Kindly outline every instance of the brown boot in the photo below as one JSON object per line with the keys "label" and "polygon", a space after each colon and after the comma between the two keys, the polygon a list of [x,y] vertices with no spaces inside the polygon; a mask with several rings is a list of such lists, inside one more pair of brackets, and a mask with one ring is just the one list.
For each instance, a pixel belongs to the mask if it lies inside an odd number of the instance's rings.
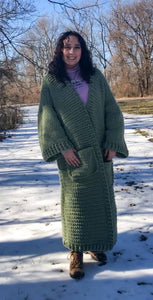
{"label": "brown boot", "polygon": [[70,256],[70,275],[71,277],[76,279],[80,279],[84,276],[83,265],[83,254],[84,253],[80,252],[71,251]]}
{"label": "brown boot", "polygon": [[102,263],[104,266],[107,262],[107,257],[105,253],[101,252],[93,252],[89,251],[86,253],[90,254],[93,259],[97,261]]}

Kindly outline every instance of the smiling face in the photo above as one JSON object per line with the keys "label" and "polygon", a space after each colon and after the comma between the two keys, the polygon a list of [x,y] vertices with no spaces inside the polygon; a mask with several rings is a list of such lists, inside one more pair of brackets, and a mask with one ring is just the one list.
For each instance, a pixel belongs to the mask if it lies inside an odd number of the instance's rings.
{"label": "smiling face", "polygon": [[72,35],[70,35],[64,40],[63,41],[63,46],[62,50],[63,56],[63,61],[64,61],[67,68],[74,68],[79,62],[81,58],[81,54],[82,52],[80,43],[77,37]]}

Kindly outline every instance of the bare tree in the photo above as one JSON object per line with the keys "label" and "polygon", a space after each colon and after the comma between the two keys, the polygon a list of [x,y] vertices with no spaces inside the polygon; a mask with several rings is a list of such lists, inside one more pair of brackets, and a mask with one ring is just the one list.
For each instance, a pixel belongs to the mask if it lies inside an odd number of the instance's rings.
{"label": "bare tree", "polygon": [[152,75],[153,42],[153,0],[139,0],[141,1],[136,1],[131,4],[124,5],[123,6],[119,0],[116,7],[113,8],[112,14],[110,18],[110,41],[113,55],[111,59],[115,59],[116,63],[118,66],[118,78],[122,84],[125,80],[139,92],[141,96],[148,95],[152,92],[152,84],[151,79]]}
{"label": "bare tree", "polygon": [[105,6],[104,5],[105,2],[101,2],[100,4],[96,3],[97,4],[92,7],[88,6],[89,1],[86,1],[84,5],[85,8],[82,10],[73,10],[66,7],[63,10],[65,16],[67,21],[69,21],[68,25],[64,27],[68,28],[68,26],[82,34],[85,38],[87,42],[88,46],[97,65],[101,67],[104,71],[104,74],[108,65],[110,65],[109,57],[108,52],[109,50],[107,42],[107,37],[108,33],[107,28],[107,23],[104,11]]}
{"label": "bare tree", "polygon": [[22,35],[29,29],[29,22],[31,14],[35,11],[31,1],[7,0],[0,0],[0,34],[1,32],[0,39],[0,87],[2,91],[0,101],[1,105],[6,104],[7,100],[11,98],[12,100],[16,98],[16,92],[14,92],[14,98],[8,91],[12,90],[9,88],[11,83],[13,86],[17,80],[18,82],[18,70],[17,65],[19,64],[20,58],[23,54],[20,47],[20,39]]}
{"label": "bare tree", "polygon": [[56,42],[59,35],[59,18],[58,21],[52,17],[43,16],[43,17],[39,19],[33,27],[27,34],[23,36],[22,41],[22,50],[25,57],[27,56],[31,58],[32,60],[37,62],[37,64],[32,64],[28,59],[23,59],[20,63],[20,75],[24,80],[24,97],[28,103],[37,103],[39,100],[39,95],[41,82],[43,77],[48,71],[48,67],[49,63],[53,58]]}
{"label": "bare tree", "polygon": [[[35,25],[28,34],[24,36],[23,41],[22,40],[24,47],[23,53],[24,51],[25,56],[30,56],[35,62],[36,60],[39,67],[37,65],[33,65],[33,72],[35,73],[34,77],[35,79],[35,83],[41,84],[40,83],[42,78],[44,74],[48,69],[48,65],[51,60],[52,60],[54,53],[57,38],[59,34],[59,19],[58,22],[54,20],[54,16],[49,18],[44,16],[44,17],[37,21]],[[26,70],[31,66],[30,62],[24,59]]]}
{"label": "bare tree", "polygon": [[34,7],[32,4],[31,0],[27,1],[11,0],[0,0],[0,27],[1,37],[0,41],[1,55],[0,57],[7,60],[12,55],[12,51],[15,50],[16,53],[22,56],[23,55],[21,51],[19,49],[19,41],[20,37],[30,28],[29,22],[31,14],[35,11]]}

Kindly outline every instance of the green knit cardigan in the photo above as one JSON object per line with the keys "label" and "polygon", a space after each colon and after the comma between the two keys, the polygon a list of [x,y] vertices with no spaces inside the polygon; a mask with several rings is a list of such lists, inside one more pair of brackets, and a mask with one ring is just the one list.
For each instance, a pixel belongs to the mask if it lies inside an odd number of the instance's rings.
{"label": "green knit cardigan", "polygon": [[[60,178],[61,188],[61,206],[62,224],[63,242],[66,247],[75,251],[104,251],[112,249],[116,241],[117,233],[116,207],[114,198],[113,181],[113,167],[112,162],[105,162],[103,154],[105,149],[111,149],[116,151],[118,157],[124,158],[128,156],[128,152],[124,138],[124,123],[122,113],[112,94],[107,82],[104,77],[97,68],[95,74],[91,77],[91,81],[89,87],[88,103],[86,107],[68,80],[65,84],[56,81],[55,77],[48,74],[44,79],[42,86],[38,117],[38,126],[40,146],[44,160],[48,162],[57,160]],[[69,148],[76,148],[77,154],[81,161],[80,167],[70,167],[66,162],[61,152]]]}

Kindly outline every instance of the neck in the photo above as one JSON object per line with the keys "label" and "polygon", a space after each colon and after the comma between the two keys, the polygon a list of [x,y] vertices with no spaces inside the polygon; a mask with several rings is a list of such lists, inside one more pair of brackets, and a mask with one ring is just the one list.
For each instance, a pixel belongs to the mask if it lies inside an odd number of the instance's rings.
{"label": "neck", "polygon": [[76,65],[72,67],[68,66],[66,66],[66,70],[68,71],[75,70],[79,70],[80,69],[79,64]]}

